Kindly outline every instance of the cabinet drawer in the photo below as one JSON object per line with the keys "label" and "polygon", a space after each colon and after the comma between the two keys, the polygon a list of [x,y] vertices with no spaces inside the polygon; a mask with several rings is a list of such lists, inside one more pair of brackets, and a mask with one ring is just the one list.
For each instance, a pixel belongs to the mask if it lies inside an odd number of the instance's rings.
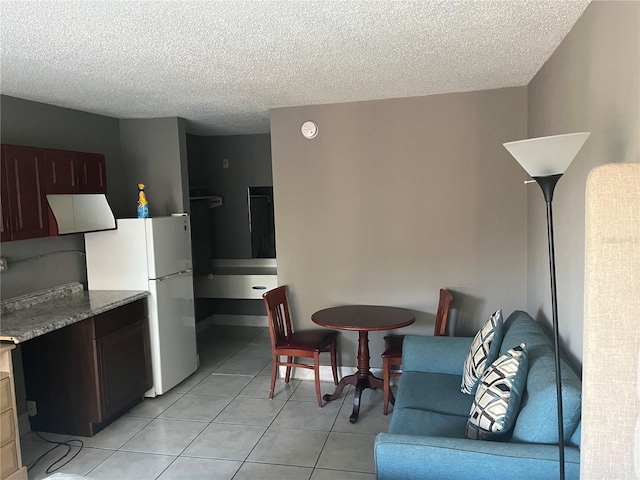
{"label": "cabinet drawer", "polygon": [[10,409],[0,414],[0,446],[4,446],[6,444],[10,441],[15,439],[15,427],[13,417],[14,410]]}
{"label": "cabinet drawer", "polygon": [[11,408],[12,404],[11,400],[12,396],[10,378],[7,376],[0,380],[0,412],[3,412]]}
{"label": "cabinet drawer", "polygon": [[141,299],[98,315],[94,317],[95,331],[96,339],[119,330],[147,317],[147,299]]}
{"label": "cabinet drawer", "polygon": [[15,441],[11,441],[11,442],[1,447],[0,448],[0,478],[4,479],[13,473],[18,470],[17,454],[17,450]]}

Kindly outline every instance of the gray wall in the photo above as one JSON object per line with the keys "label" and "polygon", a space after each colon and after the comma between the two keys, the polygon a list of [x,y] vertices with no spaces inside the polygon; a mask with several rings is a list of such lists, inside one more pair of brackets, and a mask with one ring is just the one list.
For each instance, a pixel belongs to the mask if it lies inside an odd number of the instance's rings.
{"label": "gray wall", "polygon": [[[117,119],[5,96],[1,96],[1,114],[0,136],[2,143],[7,143],[105,154],[107,177],[108,199],[116,215],[124,210],[122,179],[124,166],[120,158],[119,123]],[[35,239],[2,243],[2,255],[8,258],[9,271],[1,276],[0,295],[4,299],[48,288],[72,281],[86,282],[86,269],[83,255],[84,243],[82,235],[68,235],[55,238]]]}
{"label": "gray wall", "polygon": [[[211,137],[187,136],[189,170],[191,188],[203,189],[209,194],[223,196],[223,206],[210,209],[206,201],[191,201],[192,227],[192,243],[194,259],[194,269],[196,274],[207,274],[212,271],[211,258],[220,259],[251,258],[251,241],[249,228],[248,201],[247,194],[249,186],[272,186],[270,134],[265,134],[253,135],[221,136]],[[239,300],[205,299],[196,299],[196,315],[198,320],[213,314],[264,315],[264,308],[261,300]],[[223,167],[223,159],[228,159],[228,168]]]}
{"label": "gray wall", "polygon": [[[207,274],[211,272],[212,245],[212,219],[215,209],[210,209],[207,201],[190,201],[193,267],[195,274]],[[212,193],[207,185],[204,171],[203,156],[204,137],[192,135],[186,135],[188,168],[189,174],[189,188]]]}
{"label": "gray wall", "polygon": [[[3,143],[70,150],[105,154],[107,176],[108,199],[116,215],[124,209],[121,180],[123,169],[120,157],[119,123],[116,119],[6,96],[0,96],[0,138]],[[73,281],[86,282],[86,265],[84,257],[84,238],[82,234],[1,243],[1,254],[8,259],[9,269],[0,279],[0,299],[5,299],[49,288]],[[13,353],[18,416],[26,412],[26,398],[20,350],[19,346]]]}
{"label": "gray wall", "polygon": [[189,184],[191,188],[206,188],[206,181],[203,156],[204,142],[207,137],[187,134],[186,137],[189,178]]}
{"label": "gray wall", "polygon": [[[585,187],[588,173],[595,166],[611,162],[640,162],[639,140],[640,136],[640,2],[593,2],[588,8],[562,43],[530,83],[528,90],[528,136],[533,137],[590,130],[591,135],[556,187],[553,204],[554,214],[558,291],[558,311],[561,336],[566,349],[576,364],[582,364],[584,301],[584,243]],[[533,184],[528,191],[528,311],[547,323],[551,317],[545,206],[540,189]]]}
{"label": "gray wall", "polygon": [[[251,258],[251,243],[249,226],[247,190],[249,186],[272,186],[270,134],[259,134],[257,135],[245,135],[210,137],[203,137],[203,168],[210,193],[223,196],[223,206],[211,210],[213,243],[212,248],[213,258],[225,259],[244,258]],[[228,159],[229,168],[223,168],[223,159]]]}
{"label": "gray wall", "polygon": [[[401,333],[432,334],[439,287],[453,290],[456,334],[472,334],[495,308],[503,308],[506,313],[526,307],[526,192],[523,181],[527,176],[502,146],[503,142],[526,137],[527,96],[525,87],[415,98],[271,109],[271,128],[279,283],[290,285],[290,299],[297,327],[312,327],[311,314],[318,309],[341,304],[384,304],[415,310],[418,322]],[[342,338],[342,365],[355,365],[356,334],[346,332]],[[370,335],[371,365],[379,367],[383,331]],[[319,135],[310,141],[301,136],[300,125],[310,119],[319,125]]]}
{"label": "gray wall", "polygon": [[[1,143],[100,153],[105,155],[107,175],[107,197],[116,217],[135,217],[137,201],[137,184],[141,178],[150,183],[148,192],[152,215],[162,215],[180,211],[189,211],[185,121],[177,118],[142,120],[122,120],[6,96],[1,96]],[[0,295],[4,299],[48,288],[72,281],[86,282],[86,269],[84,257],[84,239],[82,234],[2,243],[2,255],[8,258],[9,271],[1,276]]]}
{"label": "gray wall", "polygon": [[161,216],[179,212],[189,212],[186,143],[186,136],[183,119],[173,117],[169,118],[120,120],[120,137],[122,158],[128,167],[123,179],[125,194],[128,201],[128,207],[124,217],[135,217],[137,213],[137,183],[144,183],[146,196],[149,203],[150,216]]}
{"label": "gray wall", "polygon": [[0,137],[3,143],[96,153],[105,155],[107,182],[107,197],[116,217],[124,210],[126,204],[123,200],[124,188],[120,181],[125,166],[120,157],[119,123],[118,119],[16,98],[0,95],[1,119]]}
{"label": "gray wall", "polygon": [[186,120],[178,117],[177,122],[178,129],[177,134],[179,157],[180,179],[180,186],[183,208],[183,212],[190,213],[189,186],[189,174],[187,152],[187,143]]}

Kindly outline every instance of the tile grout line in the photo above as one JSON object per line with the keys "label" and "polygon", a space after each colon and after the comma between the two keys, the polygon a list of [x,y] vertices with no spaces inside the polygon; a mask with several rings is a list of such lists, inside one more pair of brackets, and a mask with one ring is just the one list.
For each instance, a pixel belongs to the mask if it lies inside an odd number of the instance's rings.
{"label": "tile grout line", "polygon": [[[155,477],[156,480],[166,472],[182,455],[185,451],[215,419],[225,409],[223,408],[210,422],[200,422],[192,421],[194,423],[206,423],[206,426],[195,436],[193,440],[186,445],[176,456],[172,455],[143,452],[135,452],[121,449],[126,443],[155,420],[173,420],[171,419],[165,419],[160,417],[162,414],[197,386],[196,384],[177,398],[156,415],[151,420],[148,424],[126,441],[106,458],[87,473],[88,474],[92,472],[102,464],[116,452],[121,451],[131,453],[141,453],[145,455],[151,454],[151,455],[174,456],[173,460]],[[240,347],[223,362],[219,366],[223,365],[227,361],[244,347]],[[191,421],[185,419],[175,419],[175,421]],[[214,371],[205,376],[205,380],[208,375],[214,374]],[[233,375],[231,374],[218,374],[221,375]],[[139,418],[150,418],[148,417],[136,417]]]}
{"label": "tile grout line", "polygon": [[[156,478],[156,480],[161,476],[169,469],[172,464],[176,462],[178,458],[182,457],[182,455],[200,436],[215,420],[238,396],[242,392],[246,386],[245,386],[235,395],[227,405],[218,412],[194,438],[188,443],[174,459]],[[217,367],[216,369],[223,365],[228,361],[243,348],[249,343],[239,348]],[[197,386],[201,382],[199,382],[182,395],[186,395]],[[251,375],[240,375],[219,373],[218,375],[248,376]],[[242,463],[239,469],[235,472],[232,478],[233,479],[242,466]],[[165,411],[170,407],[166,407],[168,408],[159,413],[157,418]],[[210,375],[215,374],[215,370],[209,374]],[[252,377],[254,380],[257,375],[253,375]],[[176,402],[179,400],[178,398]],[[171,405],[173,405],[174,401]]]}
{"label": "tile grout line", "polygon": [[[241,465],[234,475],[231,480],[234,480],[242,468],[246,463],[254,463],[247,461],[251,454],[255,449],[264,436],[268,430],[274,423],[278,415],[284,408],[297,389],[301,386],[300,382],[298,385],[291,393],[271,422],[265,429],[263,433],[246,456]],[[310,474],[309,478],[312,476]]]}
{"label": "tile grout line", "polygon": [[[247,460],[267,431],[271,425],[275,420],[275,419],[282,409],[286,405],[286,401],[274,417],[269,426],[267,426],[262,434],[252,448],[248,453],[238,469],[234,474],[230,480],[234,480],[240,471],[247,461]],[[268,361],[260,372],[264,369],[269,362]],[[254,380],[258,375],[257,373],[254,377]],[[293,390],[295,391],[300,385]]]}
{"label": "tile grout line", "polygon": [[[180,453],[176,458],[181,457],[184,452],[189,448],[209,425],[215,423],[215,419],[219,417],[224,411],[234,400],[244,398],[252,398],[250,397],[238,397],[242,392],[254,379],[258,377],[260,372],[264,369],[269,362],[269,360],[267,360],[262,368],[255,375],[228,374],[211,372],[210,375],[216,374],[221,375],[227,375],[236,377],[239,376],[243,376],[252,377],[252,380],[235,394],[229,403],[216,414],[207,425]],[[248,341],[244,346],[239,348],[217,367],[216,369],[222,366],[226,363],[236,354],[248,345],[250,345],[252,340],[256,339],[263,334],[261,333]],[[265,430],[249,453],[241,463],[240,467],[235,472],[231,480],[236,477],[236,476],[257,444],[267,431],[269,427],[268,425]],[[271,425],[279,413],[286,404],[286,401],[275,415],[270,425]],[[188,391],[190,392],[197,384]]]}
{"label": "tile grout line", "polygon": [[[297,422],[292,426],[276,427],[285,430],[324,432],[325,436],[313,465],[300,466],[248,460],[270,428],[276,428],[275,424],[278,417],[288,405],[312,403],[318,404],[316,400],[307,400],[304,391],[300,399],[292,399],[306,383],[299,379],[291,379],[298,382],[288,395],[283,399],[282,404],[275,412],[268,425],[260,425],[264,430],[242,461],[226,458],[185,456],[184,454],[212,424],[223,425],[248,426],[244,423],[223,423],[214,421],[235,401],[251,399],[262,400],[258,392],[252,396],[241,396],[243,391],[253,382],[263,376],[270,380],[270,375],[260,375],[271,361],[269,357],[264,366],[252,374],[240,374],[215,372],[224,365],[231,366],[230,359],[247,347],[265,347],[255,349],[255,357],[262,355],[262,349],[266,355],[271,350],[261,340],[264,335],[263,331],[250,338],[242,339],[245,343],[236,345],[235,349],[221,357],[223,360],[207,373],[193,372],[202,376],[197,382],[184,391],[176,392],[176,398],[152,416],[127,415],[134,418],[144,418],[150,420],[115,449],[86,446],[90,449],[105,450],[110,452],[107,456],[89,470],[85,475],[89,475],[94,472],[118,452],[169,457],[173,457],[169,463],[157,474],[156,479],[164,475],[179,458],[190,459],[194,458],[230,462],[239,465],[231,477],[225,477],[231,480],[240,478],[241,470],[248,464],[270,465],[276,467],[308,468],[309,475],[304,478],[312,479],[316,470],[349,471],[356,473],[370,474],[370,472],[347,470],[334,466],[319,468],[318,464],[338,423],[341,419],[341,414],[351,390],[350,386],[342,392],[342,398],[331,402],[324,402],[323,407],[336,403],[337,411],[328,429],[319,429],[295,428]],[[205,426],[176,454],[136,452],[122,449],[127,443],[156,420],[165,420],[203,424]],[[224,397],[231,400],[208,421],[188,419],[161,417],[164,413],[187,395]],[[249,377],[249,382],[232,395],[220,395],[201,393],[191,393],[199,384],[207,379],[211,375],[234,377]],[[212,347],[214,352],[210,358],[215,360],[215,344],[204,348]],[[279,381],[284,388],[283,379]],[[356,432],[337,432],[347,434]],[[237,337],[230,336],[235,342]],[[359,433],[363,435],[372,435],[367,433]],[[236,416],[228,417],[233,420]],[[253,350],[248,353],[254,355]]]}

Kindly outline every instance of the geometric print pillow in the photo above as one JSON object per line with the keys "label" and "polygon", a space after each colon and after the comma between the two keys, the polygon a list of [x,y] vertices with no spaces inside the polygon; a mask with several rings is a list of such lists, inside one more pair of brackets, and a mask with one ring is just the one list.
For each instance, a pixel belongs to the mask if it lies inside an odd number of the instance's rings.
{"label": "geometric print pillow", "polygon": [[520,407],[520,402],[526,381],[528,366],[525,343],[521,343],[520,345],[510,350],[490,365],[482,376],[476,393],[467,424],[467,437],[471,439],[495,439],[510,431],[514,424]]}
{"label": "geometric print pillow", "polygon": [[474,394],[476,389],[478,380],[488,365],[492,363],[498,356],[503,334],[503,323],[502,310],[500,308],[492,314],[475,336],[473,340],[464,363],[461,387],[461,392],[467,394]]}

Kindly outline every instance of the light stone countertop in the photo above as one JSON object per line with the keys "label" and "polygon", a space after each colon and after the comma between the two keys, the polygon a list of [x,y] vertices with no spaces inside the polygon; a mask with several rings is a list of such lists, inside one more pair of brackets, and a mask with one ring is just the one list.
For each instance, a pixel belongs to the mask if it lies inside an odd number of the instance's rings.
{"label": "light stone countertop", "polygon": [[81,283],[71,283],[47,290],[3,301],[0,307],[1,316],[0,323],[0,340],[13,342],[17,344],[118,307],[146,297],[150,294],[146,291],[116,291],[96,290],[84,291]]}

